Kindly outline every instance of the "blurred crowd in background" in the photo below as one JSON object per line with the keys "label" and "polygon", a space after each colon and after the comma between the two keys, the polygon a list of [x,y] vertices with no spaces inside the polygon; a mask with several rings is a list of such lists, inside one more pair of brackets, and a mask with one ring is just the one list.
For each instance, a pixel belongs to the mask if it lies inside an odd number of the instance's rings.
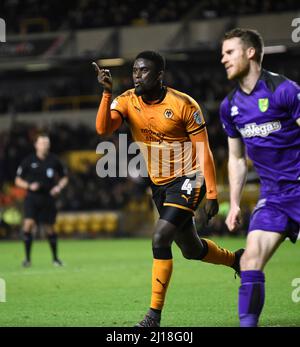
{"label": "blurred crowd in background", "polygon": [[[59,206],[61,210],[68,211],[94,210],[96,209],[107,210],[118,209],[124,207],[130,198],[144,194],[145,190],[148,185],[147,181],[137,180],[133,178],[99,178],[96,172],[96,163],[87,163],[84,170],[74,171],[69,169],[70,183],[61,195],[59,199]],[[9,133],[5,132],[0,132],[0,182],[3,188],[4,182],[13,182],[15,177],[17,168],[26,155],[34,151],[33,145],[33,141],[37,133],[42,130],[32,124],[16,123]],[[78,150],[82,151],[87,150],[95,151],[98,143],[104,139],[100,139],[92,129],[82,124],[75,126],[65,123],[57,123],[52,127],[42,129],[50,134],[51,143],[51,151],[61,157],[64,162],[64,153]],[[106,137],[105,140],[114,142],[118,149],[117,134],[111,137]],[[127,129],[120,129],[123,133]]]}
{"label": "blurred crowd in background", "polygon": [[[55,72],[49,71],[34,73],[20,71],[16,74],[12,73],[8,76],[4,76],[0,81],[0,116],[6,113],[12,114],[17,113],[36,112],[45,110],[46,103],[49,98],[62,97],[79,97],[92,95],[96,96],[102,94],[98,84],[90,61],[78,66],[78,70],[71,71],[67,69]],[[167,58],[165,80],[166,84],[192,96],[211,111],[215,112],[217,108],[217,103],[225,97],[232,90],[232,85],[226,79],[225,71],[220,62],[221,53],[203,59],[200,53],[195,52],[192,56],[187,56],[187,60],[177,61]],[[300,72],[298,66],[298,57],[288,56],[277,54],[275,60],[273,56],[265,56],[264,63],[265,68],[282,74],[296,81],[300,81]],[[127,89],[132,88],[131,69],[131,61],[123,66],[110,68],[114,81],[114,95],[118,95]],[[63,110],[72,108],[72,103],[48,105],[46,110]],[[96,108],[99,100],[95,98],[88,102],[81,103],[80,108]]]}
{"label": "blurred crowd in background", "polygon": [[184,19],[191,11],[198,13],[196,18],[202,18],[207,19],[220,17],[273,12],[278,13],[285,11],[292,11],[298,8],[298,0],[275,1],[269,0],[265,1],[255,0],[205,0],[203,1],[185,0],[178,1],[174,0],[153,0],[149,1],[131,0],[124,1],[122,0],[84,0],[64,1],[54,0],[47,2],[40,0],[5,0],[0,2],[0,13],[11,23],[8,33],[16,33],[20,32],[22,22],[29,18],[40,17],[45,19],[50,31],[65,30],[131,25],[138,25],[151,23],[172,22]]}

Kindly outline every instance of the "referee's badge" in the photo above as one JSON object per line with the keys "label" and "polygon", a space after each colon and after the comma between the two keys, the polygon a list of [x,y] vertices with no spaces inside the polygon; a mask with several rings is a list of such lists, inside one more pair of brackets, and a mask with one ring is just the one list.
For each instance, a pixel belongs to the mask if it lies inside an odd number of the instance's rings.
{"label": "referee's badge", "polygon": [[166,109],[164,113],[165,118],[169,119],[173,117],[173,111],[170,109]]}
{"label": "referee's badge", "polygon": [[48,168],[46,172],[46,174],[48,178],[52,178],[54,175],[54,170],[52,168]]}

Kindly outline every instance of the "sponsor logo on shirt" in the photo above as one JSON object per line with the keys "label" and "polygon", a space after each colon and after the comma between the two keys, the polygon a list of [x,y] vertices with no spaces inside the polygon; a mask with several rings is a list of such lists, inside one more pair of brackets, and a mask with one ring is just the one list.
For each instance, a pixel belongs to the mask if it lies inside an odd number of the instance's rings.
{"label": "sponsor logo on shirt", "polygon": [[276,121],[272,122],[269,122],[257,125],[256,123],[246,124],[244,128],[239,129],[239,130],[241,134],[244,138],[249,138],[258,136],[259,137],[265,137],[272,133],[281,129],[281,125],[280,121]]}
{"label": "sponsor logo on shirt", "polygon": [[234,106],[231,107],[231,115],[232,117],[238,115],[239,113],[238,107],[234,105]]}
{"label": "sponsor logo on shirt", "polygon": [[146,141],[157,142],[161,143],[164,140],[165,134],[160,132],[157,132],[153,130],[145,128],[143,128],[142,127],[141,132],[145,137]]}
{"label": "sponsor logo on shirt", "polygon": [[31,165],[32,168],[37,168],[38,167],[38,163],[33,162]]}

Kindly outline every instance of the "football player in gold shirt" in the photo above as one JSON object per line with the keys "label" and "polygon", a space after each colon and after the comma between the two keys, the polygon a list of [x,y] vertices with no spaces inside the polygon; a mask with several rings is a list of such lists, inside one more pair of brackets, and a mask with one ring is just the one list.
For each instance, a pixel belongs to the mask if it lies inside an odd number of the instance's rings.
{"label": "football player in gold shirt", "polygon": [[[216,264],[221,264],[234,268],[239,274],[239,262],[243,249],[231,252],[218,246],[211,240],[200,238],[197,233],[193,220],[194,212],[206,194],[206,202],[204,208],[208,220],[218,213],[218,206],[215,167],[209,144],[205,121],[200,107],[196,101],[188,95],[163,85],[163,77],[165,69],[165,60],[159,53],[152,51],[145,51],[138,54],[134,62],[132,74],[135,88],[126,91],[112,101],[113,81],[109,70],[99,68],[97,64],[93,63],[97,74],[99,83],[103,86],[103,93],[96,119],[96,130],[99,135],[111,134],[121,126],[123,119],[127,122],[131,130],[134,140],[139,143],[146,160],[154,200],[160,216],[153,233],[152,242],[153,257],[152,278],[152,292],[150,308],[144,318],[135,326],[142,327],[159,327],[167,288],[171,277],[173,264],[171,246],[174,240],[185,258],[203,261]],[[163,156],[161,152],[169,150],[169,156]]]}

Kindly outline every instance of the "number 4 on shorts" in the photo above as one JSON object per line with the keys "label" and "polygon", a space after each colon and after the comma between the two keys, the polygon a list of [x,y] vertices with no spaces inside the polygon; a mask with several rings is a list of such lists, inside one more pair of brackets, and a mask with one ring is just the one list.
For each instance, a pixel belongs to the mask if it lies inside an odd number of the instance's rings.
{"label": "number 4 on shorts", "polygon": [[185,180],[181,188],[182,191],[186,191],[188,195],[190,195],[192,191],[193,188],[191,182],[190,184],[190,179],[185,179]]}

